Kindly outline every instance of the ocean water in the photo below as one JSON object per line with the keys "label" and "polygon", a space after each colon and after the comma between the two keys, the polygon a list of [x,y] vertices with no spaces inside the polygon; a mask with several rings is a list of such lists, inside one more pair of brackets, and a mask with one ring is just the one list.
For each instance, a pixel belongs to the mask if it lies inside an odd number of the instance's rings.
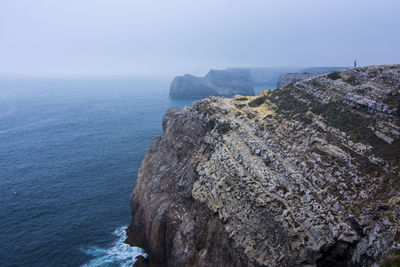
{"label": "ocean water", "polygon": [[169,107],[191,105],[193,99],[171,99],[168,95],[169,79],[132,78],[116,79],[97,79],[63,80],[40,79],[0,80],[0,262],[0,266],[131,266],[136,256],[144,252],[138,248],[132,248],[123,243],[125,236],[125,229],[130,222],[129,198],[145,151],[154,136],[160,135],[162,116]]}

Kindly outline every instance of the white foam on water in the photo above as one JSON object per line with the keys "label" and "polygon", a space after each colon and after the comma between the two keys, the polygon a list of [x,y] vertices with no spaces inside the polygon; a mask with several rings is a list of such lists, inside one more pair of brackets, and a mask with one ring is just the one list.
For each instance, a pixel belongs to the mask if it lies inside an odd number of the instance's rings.
{"label": "white foam on water", "polygon": [[126,230],[127,226],[123,226],[116,229],[113,233],[117,238],[109,248],[102,248],[93,246],[88,249],[84,250],[85,253],[94,257],[91,261],[81,266],[84,267],[110,266],[116,266],[131,267],[136,260],[136,257],[140,256],[147,257],[147,255],[144,250],[138,247],[132,247],[124,243],[127,237],[125,229]]}

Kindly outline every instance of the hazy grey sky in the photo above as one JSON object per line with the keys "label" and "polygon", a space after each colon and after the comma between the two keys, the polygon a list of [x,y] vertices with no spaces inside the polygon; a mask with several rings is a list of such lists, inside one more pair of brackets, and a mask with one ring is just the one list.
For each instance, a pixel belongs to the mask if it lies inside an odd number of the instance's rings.
{"label": "hazy grey sky", "polygon": [[400,63],[400,0],[140,0],[0,0],[0,74],[25,75],[48,75],[63,76],[67,75],[162,74],[181,74],[185,72],[203,74],[210,68],[257,66],[349,66],[356,58],[361,65],[371,64]]}

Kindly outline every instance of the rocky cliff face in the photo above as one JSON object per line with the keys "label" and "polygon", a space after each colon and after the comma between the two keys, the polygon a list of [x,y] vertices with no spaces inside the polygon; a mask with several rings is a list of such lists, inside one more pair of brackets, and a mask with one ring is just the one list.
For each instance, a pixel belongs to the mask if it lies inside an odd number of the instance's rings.
{"label": "rocky cliff face", "polygon": [[170,95],[178,97],[197,97],[220,96],[232,96],[236,94],[249,95],[254,95],[253,84],[249,71],[242,69],[230,69],[228,70],[212,70],[204,77],[197,77],[187,74],[183,76],[175,77],[170,87]]}
{"label": "rocky cliff face", "polygon": [[144,247],[149,254],[151,265],[190,266],[365,266],[400,261],[400,64],[359,68],[321,76],[293,84],[281,89],[266,91],[254,97],[237,96],[231,99],[215,97],[202,100],[183,110],[171,109],[164,116],[162,137],[155,137],[143,161],[131,200],[133,219],[128,231],[129,243]]}
{"label": "rocky cliff face", "polygon": [[281,88],[286,86],[292,83],[294,83],[317,76],[321,74],[331,73],[332,72],[346,69],[346,67],[316,67],[312,68],[308,68],[302,69],[295,73],[286,73],[279,76],[277,82],[277,88]]}

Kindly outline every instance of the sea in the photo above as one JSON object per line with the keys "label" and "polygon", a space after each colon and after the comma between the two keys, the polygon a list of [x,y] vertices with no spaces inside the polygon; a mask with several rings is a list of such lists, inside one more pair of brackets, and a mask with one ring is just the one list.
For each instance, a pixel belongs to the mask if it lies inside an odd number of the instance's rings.
{"label": "sea", "polygon": [[[125,230],[131,221],[129,201],[144,154],[153,137],[161,134],[162,117],[168,108],[189,106],[197,99],[184,99],[170,98],[168,94],[170,79],[165,77],[116,77],[110,78],[84,78],[68,79],[32,78],[0,78],[0,266],[132,266],[137,255],[146,255],[142,248],[131,247],[124,243],[126,236]],[[255,87],[257,92],[274,86]]]}

